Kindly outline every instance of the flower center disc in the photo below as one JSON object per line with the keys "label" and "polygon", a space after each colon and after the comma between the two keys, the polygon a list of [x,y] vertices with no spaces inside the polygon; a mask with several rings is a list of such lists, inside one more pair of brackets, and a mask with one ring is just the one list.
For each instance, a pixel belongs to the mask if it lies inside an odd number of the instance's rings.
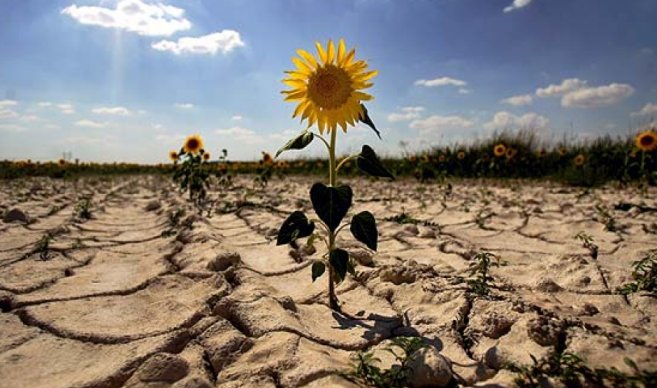
{"label": "flower center disc", "polygon": [[353,91],[350,78],[346,71],[334,65],[327,65],[318,69],[310,78],[308,84],[308,93],[311,100],[319,107],[323,109],[334,109],[339,107],[347,102]]}
{"label": "flower center disc", "polygon": [[198,141],[196,139],[193,139],[189,140],[187,145],[190,150],[195,150],[198,146]]}
{"label": "flower center disc", "polygon": [[654,139],[652,136],[648,135],[644,135],[640,140],[641,145],[646,146],[650,146],[653,144],[654,140]]}

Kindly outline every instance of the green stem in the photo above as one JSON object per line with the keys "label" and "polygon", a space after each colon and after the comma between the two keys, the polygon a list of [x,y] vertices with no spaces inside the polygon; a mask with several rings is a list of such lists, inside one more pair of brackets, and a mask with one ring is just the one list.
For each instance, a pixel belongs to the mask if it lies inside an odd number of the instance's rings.
{"label": "green stem", "polygon": [[[331,136],[329,148],[329,184],[331,187],[335,187],[337,183],[337,173],[335,152],[336,148],[337,133],[337,129],[331,131]],[[329,304],[331,309],[338,311],[340,310],[338,300],[335,294],[335,286],[333,278],[333,268],[329,261],[328,269],[329,293]],[[330,253],[335,249],[335,239],[336,235],[333,231],[329,230],[329,260],[330,258]]]}
{"label": "green stem", "polygon": [[360,153],[356,154],[353,154],[349,156],[344,159],[337,165],[336,172],[340,170],[340,169],[344,164],[350,160],[357,158],[360,154]]}

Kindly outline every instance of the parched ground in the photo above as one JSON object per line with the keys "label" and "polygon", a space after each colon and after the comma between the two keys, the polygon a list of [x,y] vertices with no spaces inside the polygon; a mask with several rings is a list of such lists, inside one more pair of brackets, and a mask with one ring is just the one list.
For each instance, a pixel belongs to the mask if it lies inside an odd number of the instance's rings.
{"label": "parched ground", "polygon": [[[378,355],[394,336],[419,336],[450,360],[454,381],[464,385],[511,384],[514,375],[501,367],[507,362],[531,364],[531,355],[541,359],[555,352],[573,352],[585,358],[591,367],[613,367],[631,373],[623,358],[628,356],[644,369],[657,370],[657,299],[643,293],[621,296],[613,290],[631,280],[631,263],[657,247],[657,192],[607,187],[588,191],[526,182],[489,185],[472,181],[456,182],[450,195],[445,186],[407,181],[389,182],[350,181],[356,196],[351,212],[371,211],[378,220],[379,250],[374,255],[343,232],[341,243],[358,263],[358,278],[350,277],[337,288],[343,311],[341,315],[328,309],[326,276],[312,283],[309,264],[324,251],[318,242],[316,251],[274,245],[277,230],[289,213],[298,209],[314,215],[307,194],[312,180],[305,178],[274,179],[266,190],[255,189],[248,179],[239,180],[233,189],[211,193],[226,202],[213,217],[197,216],[168,180],[156,177],[91,178],[73,182],[39,179],[4,182],[0,191],[0,213],[17,208],[29,214],[31,222],[0,223],[0,387],[306,387],[354,386],[339,374],[351,367],[350,357],[360,350],[377,350]],[[467,292],[468,267],[482,250],[500,257],[503,266],[492,268],[493,288],[486,299]],[[92,197],[91,220],[74,219],[75,206],[85,196]],[[574,236],[583,230],[600,249],[596,259]],[[175,228],[170,227],[168,213],[184,207],[188,211]],[[45,234],[53,236],[46,253],[34,251]],[[403,212],[410,223],[398,223]]]}

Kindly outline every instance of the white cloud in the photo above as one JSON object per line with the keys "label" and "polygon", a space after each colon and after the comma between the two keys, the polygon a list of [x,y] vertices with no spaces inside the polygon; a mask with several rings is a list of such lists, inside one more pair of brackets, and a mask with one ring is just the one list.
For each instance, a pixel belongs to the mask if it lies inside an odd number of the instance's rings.
{"label": "white cloud", "polygon": [[533,1],[531,0],[513,0],[512,4],[506,7],[502,10],[506,13],[522,8],[528,5]]}
{"label": "white cloud", "polygon": [[287,129],[282,132],[283,133],[278,133],[270,134],[268,137],[273,140],[278,141],[282,142],[280,143],[286,142],[292,138],[298,135],[299,135],[300,131],[291,129]]}
{"label": "white cloud", "polygon": [[186,53],[191,54],[210,54],[214,55],[218,53],[227,54],[236,48],[245,46],[241,38],[239,32],[232,30],[222,30],[222,31],[198,37],[184,37],[180,38],[176,41],[162,40],[158,42],[151,44],[152,48],[159,51],[170,51],[177,55]]}
{"label": "white cloud", "polygon": [[80,127],[97,128],[101,128],[106,126],[108,124],[104,123],[101,123],[86,119],[81,119],[83,120],[79,120],[74,123],[75,125]]}
{"label": "white cloud", "polygon": [[459,88],[458,91],[459,95],[460,94],[466,95],[471,93],[471,91],[469,89],[465,88]]}
{"label": "white cloud", "polygon": [[630,115],[634,116],[653,115],[657,115],[657,103],[647,103],[641,110],[637,112],[634,112]]}
{"label": "white cloud", "polygon": [[488,130],[503,129],[519,129],[523,128],[538,129],[543,129],[547,127],[550,121],[548,118],[534,113],[528,113],[521,116],[518,116],[505,111],[500,111],[495,114],[490,122],[484,124],[483,127]]}
{"label": "white cloud", "polygon": [[12,124],[0,124],[0,131],[13,132],[22,132],[26,130],[24,127],[18,125]]}
{"label": "white cloud", "polygon": [[418,119],[411,122],[409,126],[411,128],[420,130],[420,135],[426,135],[432,133],[437,133],[449,130],[459,129],[472,127],[475,123],[473,121],[459,116],[444,116],[434,115],[423,119]]}
{"label": "white cloud", "polygon": [[582,80],[575,78],[571,78],[569,79],[564,79],[561,84],[557,85],[553,84],[550,85],[545,88],[540,88],[536,90],[536,95],[540,97],[549,97],[558,96],[580,89],[587,87],[587,81]]}
{"label": "white cloud", "polygon": [[18,104],[17,101],[13,100],[0,100],[0,109],[2,109],[11,106],[15,106]]}
{"label": "white cloud", "polygon": [[58,104],[56,105],[59,109],[62,114],[74,114],[75,112],[75,108],[72,104],[66,103],[64,104]]}
{"label": "white cloud", "polygon": [[14,112],[13,110],[7,109],[2,108],[2,106],[0,106],[0,119],[8,119],[18,117],[18,113]]}
{"label": "white cloud", "polygon": [[456,86],[460,87],[468,85],[466,81],[461,80],[448,77],[441,77],[433,79],[429,80],[423,79],[416,80],[414,84],[418,86],[432,87],[449,86]]}
{"label": "white cloud", "polygon": [[96,114],[105,115],[110,115],[127,116],[131,114],[130,110],[124,107],[118,106],[116,107],[100,107],[92,109],[92,112]]}
{"label": "white cloud", "polygon": [[169,134],[164,133],[156,135],[156,140],[165,144],[172,145],[182,145],[183,142],[186,137],[184,134]]}
{"label": "white cloud", "polygon": [[140,0],[119,0],[114,9],[97,6],[78,6],[74,4],[61,10],[62,14],[68,15],[82,24],[97,26],[105,28],[115,28],[137,33],[144,36],[170,36],[177,32],[191,29],[191,22],[183,17],[185,11],[180,8],[159,3],[148,4]]}
{"label": "white cloud", "polygon": [[533,101],[533,99],[532,95],[526,94],[528,95],[523,95],[513,96],[502,100],[499,102],[506,104],[514,106],[522,106],[531,105]]}
{"label": "white cloud", "polygon": [[184,109],[192,109],[196,106],[194,104],[190,103],[176,103],[173,105],[177,108]]}
{"label": "white cloud", "polygon": [[388,121],[394,122],[407,121],[419,118],[421,114],[426,108],[419,106],[410,106],[408,107],[402,107],[400,112],[391,113],[388,117]]}
{"label": "white cloud", "polygon": [[231,120],[236,121],[240,121],[244,118],[240,115],[235,115],[231,117]]}
{"label": "white cloud", "polygon": [[219,129],[215,130],[215,133],[228,137],[230,137],[236,140],[249,144],[255,144],[262,143],[264,140],[252,130],[236,126],[231,128],[223,129]]}
{"label": "white cloud", "polygon": [[43,120],[39,117],[35,115],[24,115],[26,116],[21,116],[20,119],[21,121],[30,122],[35,122]]}
{"label": "white cloud", "polygon": [[564,95],[561,101],[561,105],[565,107],[592,108],[613,105],[630,96],[634,93],[634,89],[631,85],[613,83],[605,86],[583,88],[568,93]]}
{"label": "white cloud", "polygon": [[37,105],[40,107],[49,107],[53,105],[53,103],[51,102],[39,102]]}
{"label": "white cloud", "polygon": [[71,136],[64,139],[64,143],[79,144],[103,144],[101,145],[116,144],[117,142],[117,138],[113,136],[107,135],[94,136],[86,135],[80,135],[76,136]]}

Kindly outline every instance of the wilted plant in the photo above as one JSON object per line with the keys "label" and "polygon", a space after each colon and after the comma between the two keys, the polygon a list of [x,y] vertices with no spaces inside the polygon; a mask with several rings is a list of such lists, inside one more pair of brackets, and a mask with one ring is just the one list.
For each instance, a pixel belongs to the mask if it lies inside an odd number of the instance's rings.
{"label": "wilted plant", "polygon": [[[284,91],[286,101],[294,101],[298,103],[293,115],[308,121],[308,129],[292,139],[277,152],[276,157],[285,151],[303,149],[316,138],[320,139],[328,151],[328,185],[315,182],[310,191],[310,199],[319,220],[309,220],[303,212],[295,211],[285,220],[278,233],[277,245],[286,244],[298,238],[320,235],[328,251],[312,265],[312,281],[323,275],[328,267],[329,304],[332,309],[339,310],[339,304],[335,292],[335,284],[344,280],[347,272],[356,274],[348,252],[337,247],[337,236],[347,225],[355,238],[373,250],[377,250],[378,234],[374,217],[370,212],[364,211],[353,216],[350,223],[341,224],[352,204],[353,193],[349,185],[338,185],[338,172],[349,160],[355,160],[357,167],[371,176],[393,178],[391,174],[382,164],[372,148],[365,145],[360,153],[349,156],[338,162],[336,156],[338,125],[346,133],[348,126],[355,126],[359,121],[366,124],[379,134],[361,101],[371,100],[372,96],[360,91],[373,85],[368,81],[376,75],[377,71],[367,71],[367,64],[364,60],[355,61],[355,49],[347,51],[344,41],[340,40],[336,47],[330,39],[326,48],[317,42],[318,59],[304,50],[296,50],[300,57],[292,57],[297,69],[287,72],[288,76],[283,82],[293,89]],[[315,123],[318,127],[319,134],[309,130]],[[326,131],[330,136],[329,141],[321,135]],[[316,222],[321,226],[321,231],[315,231]]]}
{"label": "wilted plant", "polygon": [[[383,370],[375,364],[381,361],[379,358],[375,357],[373,352],[369,352],[359,351],[352,359],[353,365],[351,370],[343,375],[350,380],[369,386],[384,388],[389,387],[407,387],[409,383],[409,379],[413,371],[409,364],[412,359],[412,355],[417,351],[427,346],[419,337],[396,337],[391,340],[391,344],[383,349],[394,356],[396,363],[388,369]],[[398,349],[401,349],[401,353],[398,353]]]}
{"label": "wilted plant", "polygon": [[614,217],[606,207],[602,204],[596,204],[595,209],[600,217],[602,221],[605,225],[605,230],[612,232],[616,231],[617,229],[616,221]]}
{"label": "wilted plant", "polygon": [[593,238],[592,236],[587,234],[583,231],[580,231],[574,238],[578,240],[582,241],[583,245],[584,248],[588,249],[593,259],[597,259],[599,247],[594,243],[593,242]]}
{"label": "wilted plant", "polygon": [[173,180],[179,185],[179,189],[183,192],[188,191],[190,200],[198,210],[200,214],[204,207],[207,191],[209,172],[205,167],[206,162],[210,159],[210,154],[205,152],[202,138],[198,135],[193,135],[187,137],[182,147],[175,157],[173,152],[169,154],[174,163]]}
{"label": "wilted plant", "polygon": [[640,260],[633,262],[633,267],[632,278],[635,280],[618,288],[618,292],[625,295],[640,291],[647,291],[657,295],[657,251],[649,251],[647,255]]}
{"label": "wilted plant", "polygon": [[469,275],[472,276],[476,274],[476,278],[467,281],[470,291],[480,296],[488,295],[489,291],[489,283],[487,282],[494,280],[489,274],[490,267],[499,266],[499,258],[495,255],[489,252],[481,251],[474,256],[474,261],[470,265],[470,271]]}
{"label": "wilted plant", "polygon": [[230,186],[232,182],[232,176],[231,172],[229,168],[228,153],[227,149],[223,148],[221,154],[218,159],[218,162],[216,175],[219,181],[219,185],[226,187]]}
{"label": "wilted plant", "polygon": [[167,228],[161,234],[162,237],[169,237],[175,234],[178,226],[182,217],[185,213],[185,211],[182,207],[174,210],[170,210],[167,215]]}
{"label": "wilted plant", "polygon": [[258,163],[258,167],[256,171],[256,176],[254,179],[255,183],[260,185],[262,188],[266,187],[273,174],[274,164],[273,159],[268,152],[262,152],[262,157]]}
{"label": "wilted plant", "polygon": [[75,207],[75,216],[79,219],[86,220],[91,219],[92,215],[91,210],[92,203],[91,199],[87,197],[88,198],[84,198],[77,203]]}
{"label": "wilted plant", "polygon": [[49,259],[49,245],[53,238],[53,236],[49,233],[45,233],[35,244],[32,250],[32,253],[38,253],[41,260],[45,261]]}

